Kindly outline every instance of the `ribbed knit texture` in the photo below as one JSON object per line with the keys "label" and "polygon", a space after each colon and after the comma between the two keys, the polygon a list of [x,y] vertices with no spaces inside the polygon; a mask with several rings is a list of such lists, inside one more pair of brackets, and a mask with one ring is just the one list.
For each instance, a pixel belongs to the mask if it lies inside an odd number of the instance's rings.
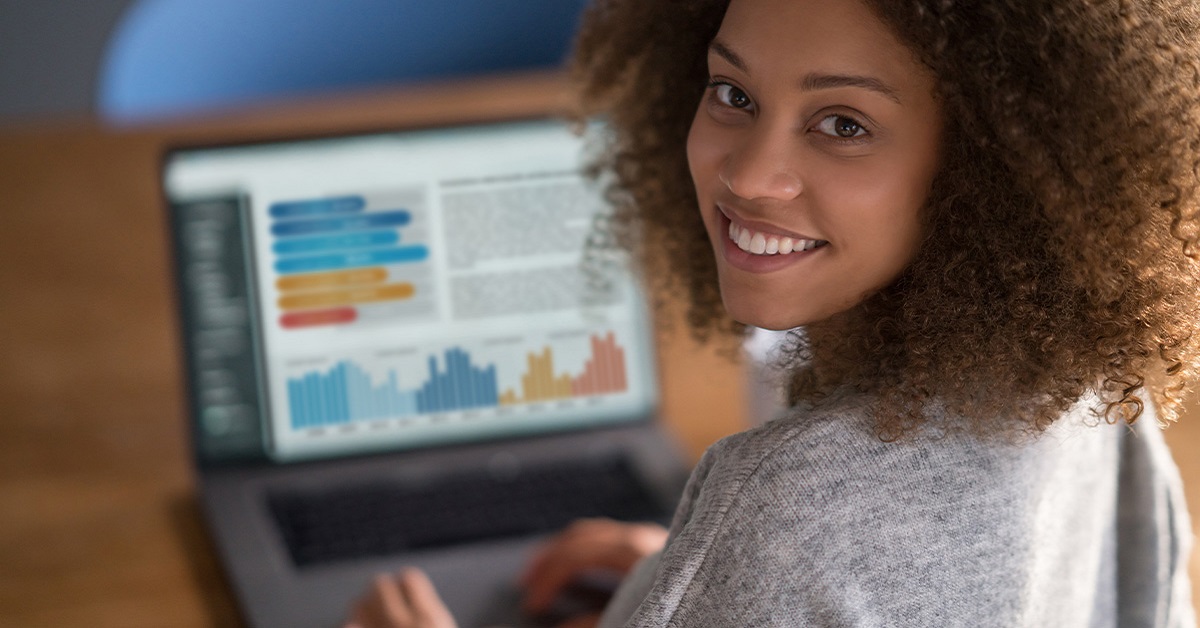
{"label": "ribbed knit texture", "polygon": [[1085,426],[1086,409],[1079,407],[1042,435],[1015,444],[954,433],[887,444],[875,438],[860,402],[848,401],[818,412],[799,411],[717,443],[703,456],[686,489],[663,553],[644,561],[619,590],[600,625],[650,627],[828,626],[885,627],[971,626],[1090,627],[1195,626],[1186,563],[1192,540],[1178,472],[1149,411],[1133,429],[1122,425]]}

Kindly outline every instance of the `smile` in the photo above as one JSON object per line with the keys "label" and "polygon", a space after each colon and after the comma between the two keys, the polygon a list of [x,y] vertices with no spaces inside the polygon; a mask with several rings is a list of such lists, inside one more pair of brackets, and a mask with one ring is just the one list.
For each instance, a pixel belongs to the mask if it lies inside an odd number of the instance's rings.
{"label": "smile", "polygon": [[826,245],[828,241],[813,239],[800,239],[757,231],[741,227],[730,220],[729,225],[729,239],[741,250],[754,255],[785,255],[797,252],[808,251]]}

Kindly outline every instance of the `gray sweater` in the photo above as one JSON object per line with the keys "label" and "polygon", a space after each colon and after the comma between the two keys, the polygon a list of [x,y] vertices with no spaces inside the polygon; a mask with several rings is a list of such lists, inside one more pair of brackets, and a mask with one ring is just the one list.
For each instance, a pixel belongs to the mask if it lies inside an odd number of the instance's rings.
{"label": "gray sweater", "polygon": [[1179,475],[1149,410],[1134,427],[1101,424],[1084,409],[1075,409],[1042,435],[1019,442],[1000,442],[956,434],[884,444],[873,435],[860,402],[848,401],[820,412],[797,412],[716,443],[703,457],[687,486],[664,551],[642,562],[624,583],[607,610],[600,626],[853,626],[1088,627],[1195,626],[1186,563],[1192,540]]}

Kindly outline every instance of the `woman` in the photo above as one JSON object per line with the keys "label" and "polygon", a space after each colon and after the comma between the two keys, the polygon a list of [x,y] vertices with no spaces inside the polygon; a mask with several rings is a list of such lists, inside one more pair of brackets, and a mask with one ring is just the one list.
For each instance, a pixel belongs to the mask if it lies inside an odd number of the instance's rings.
{"label": "woman", "polygon": [[[1200,354],[1197,167],[1200,163],[1200,11],[1183,0],[1035,2],[756,0],[689,2],[606,0],[591,8],[579,40],[577,62],[588,114],[605,113],[616,132],[604,165],[615,173],[613,236],[638,254],[647,277],[662,290],[687,293],[696,333],[725,339],[745,325],[794,331],[786,348],[791,409],[786,416],[715,444],[696,468],[661,553],[650,530],[600,522],[579,525],[549,545],[527,575],[532,608],[539,608],[572,572],[608,561],[623,569],[645,553],[600,621],[604,626],[1194,626],[1186,568],[1191,539],[1177,473],[1161,439],[1144,384],[1150,376],[1166,381],[1157,400],[1161,420],[1174,420],[1183,383],[1194,375]],[[427,579],[408,572],[383,581],[359,609],[359,621],[394,619],[390,625],[452,625]]]}

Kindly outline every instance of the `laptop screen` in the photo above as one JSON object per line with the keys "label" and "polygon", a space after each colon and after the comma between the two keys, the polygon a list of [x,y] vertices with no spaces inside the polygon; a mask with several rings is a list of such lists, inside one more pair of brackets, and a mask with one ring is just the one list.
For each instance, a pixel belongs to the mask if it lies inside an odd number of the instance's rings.
{"label": "laptop screen", "polygon": [[583,142],[559,121],[523,121],[312,140],[178,150],[168,154],[163,178],[172,218],[198,456],[203,463],[266,456],[281,461],[461,442],[644,420],[657,402],[650,334],[644,303],[629,275],[612,264],[584,264],[584,245],[603,194],[581,174]]}

